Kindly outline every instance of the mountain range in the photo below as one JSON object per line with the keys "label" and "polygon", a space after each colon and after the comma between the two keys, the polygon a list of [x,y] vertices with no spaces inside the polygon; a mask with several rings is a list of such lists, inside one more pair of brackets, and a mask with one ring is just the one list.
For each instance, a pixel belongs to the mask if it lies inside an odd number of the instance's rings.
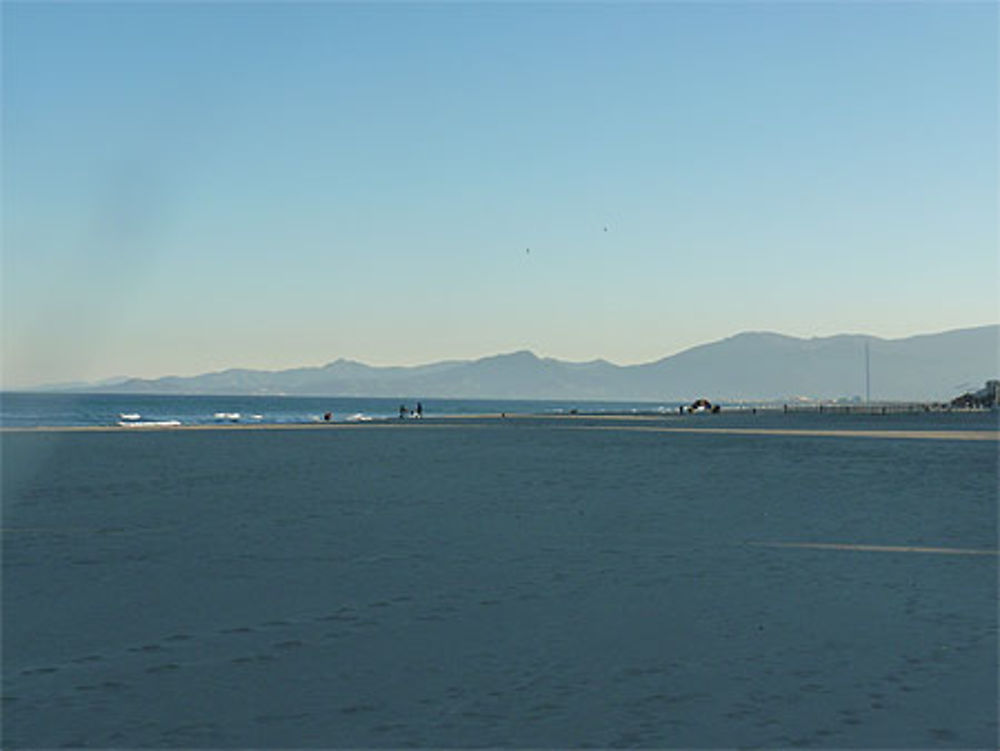
{"label": "mountain range", "polygon": [[1000,325],[990,325],[898,339],[886,339],[865,335],[841,335],[805,339],[765,332],[745,332],[648,363],[622,366],[602,360],[579,363],[539,357],[527,350],[472,360],[457,360],[407,367],[376,367],[342,358],[323,366],[274,371],[234,369],[188,377],[135,378],[62,390],[132,393],[243,395],[247,394],[488,399],[563,399],[684,401],[703,396],[715,401],[864,398],[867,383],[872,400],[932,401],[949,399],[1000,376]]}

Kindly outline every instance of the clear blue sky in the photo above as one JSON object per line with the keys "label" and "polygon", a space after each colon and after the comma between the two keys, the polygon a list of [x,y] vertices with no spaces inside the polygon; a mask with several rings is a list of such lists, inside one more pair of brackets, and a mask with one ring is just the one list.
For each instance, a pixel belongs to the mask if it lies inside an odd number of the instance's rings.
{"label": "clear blue sky", "polygon": [[998,322],[997,115],[997,5],[985,3],[497,4],[3,3],[3,145],[2,366],[4,387],[121,375],[190,374],[229,367],[283,368],[351,358],[374,364],[412,364],[522,349],[562,359],[641,363],[744,330],[769,330],[805,337],[851,332],[893,337]]}

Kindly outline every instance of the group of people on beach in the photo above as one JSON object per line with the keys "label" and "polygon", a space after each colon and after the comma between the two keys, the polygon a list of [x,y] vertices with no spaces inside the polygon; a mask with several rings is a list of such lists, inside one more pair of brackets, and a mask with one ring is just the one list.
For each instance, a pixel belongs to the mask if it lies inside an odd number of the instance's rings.
{"label": "group of people on beach", "polygon": [[[401,404],[399,408],[399,419],[403,419],[407,417],[418,419],[422,418],[423,414],[423,407],[421,402],[418,402],[413,410],[409,410],[405,404]],[[326,422],[330,422],[333,416],[331,412],[325,412],[322,419]]]}
{"label": "group of people on beach", "polygon": [[405,404],[401,404],[399,408],[399,419],[404,419],[408,416],[412,418],[419,419],[423,417],[423,408],[421,402],[417,402],[415,409],[408,411]]}

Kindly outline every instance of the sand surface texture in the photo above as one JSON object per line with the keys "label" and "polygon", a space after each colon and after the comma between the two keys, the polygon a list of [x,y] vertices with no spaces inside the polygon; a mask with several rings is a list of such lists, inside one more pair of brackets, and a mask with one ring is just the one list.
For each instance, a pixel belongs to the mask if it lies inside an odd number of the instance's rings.
{"label": "sand surface texture", "polygon": [[997,441],[783,434],[641,430],[598,421],[486,420],[479,422],[309,430],[34,431],[3,434],[3,747],[647,747],[987,748],[997,739]]}

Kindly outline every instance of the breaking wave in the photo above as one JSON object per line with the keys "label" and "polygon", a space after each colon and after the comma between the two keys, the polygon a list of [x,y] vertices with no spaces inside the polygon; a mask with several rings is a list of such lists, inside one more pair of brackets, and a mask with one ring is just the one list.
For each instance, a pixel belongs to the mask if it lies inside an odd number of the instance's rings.
{"label": "breaking wave", "polygon": [[177,427],[183,424],[177,420],[149,421],[137,421],[129,419],[131,420],[122,420],[117,424],[122,427],[135,428],[166,427]]}

